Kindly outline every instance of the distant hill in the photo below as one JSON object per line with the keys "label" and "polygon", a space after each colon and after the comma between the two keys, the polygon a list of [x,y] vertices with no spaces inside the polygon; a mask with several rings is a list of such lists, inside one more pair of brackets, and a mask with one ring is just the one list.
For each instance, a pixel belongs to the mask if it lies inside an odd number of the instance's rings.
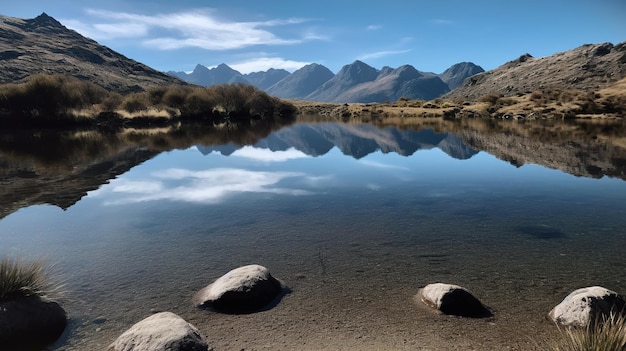
{"label": "distant hill", "polygon": [[205,86],[209,86],[221,84],[239,83],[250,84],[264,90],[291,74],[283,69],[274,69],[272,68],[267,71],[242,74],[225,64],[221,64],[216,67],[211,68],[198,64],[191,73],[169,71],[168,74],[194,84]]}
{"label": "distant hill", "polygon": [[207,86],[230,83],[249,83],[243,76],[242,74],[235,70],[224,64],[221,64],[214,68],[209,69],[205,66],[198,64],[192,72],[188,74],[184,72],[169,72],[167,73],[180,78],[190,83],[205,86]]}
{"label": "distant hill", "polygon": [[447,69],[442,73],[438,75],[441,80],[448,85],[449,89],[452,90],[456,88],[462,84],[466,78],[484,72],[483,68],[474,64],[470,62],[461,62],[454,65]]}
{"label": "distant hill", "polygon": [[319,64],[312,63],[299,69],[267,89],[266,92],[277,97],[282,98],[301,99],[309,95],[327,81],[334,77],[334,74],[327,68]]}
{"label": "distant hill", "polygon": [[373,81],[360,84],[344,92],[336,97],[332,102],[370,102],[395,101],[402,97],[406,97],[410,99],[430,100],[440,96],[449,91],[448,87],[437,75],[430,73],[424,73],[417,70],[412,65],[405,65],[391,71],[387,70]]}
{"label": "distant hill", "polygon": [[303,99],[314,101],[318,101],[333,102],[340,95],[346,91],[360,84],[375,80],[379,72],[374,68],[358,60],[351,64],[343,66],[341,70],[333,77],[321,85],[317,89]]}
{"label": "distant hill", "polygon": [[244,74],[244,78],[251,84],[259,88],[260,89],[265,90],[276,83],[290,75],[290,72],[283,69],[276,69],[270,68],[269,70],[260,72],[253,72],[248,74]]}
{"label": "distant hill", "polygon": [[67,28],[53,18],[44,13],[33,19],[23,19],[4,16],[0,16],[0,83],[20,82],[31,75],[41,73],[66,75],[93,82],[111,91],[126,92],[143,90],[151,86],[177,84],[185,84],[181,80],[153,69],[126,57],[110,49]]}
{"label": "distant hill", "polygon": [[461,85],[446,95],[445,98],[454,99],[476,100],[485,95],[490,94],[509,96],[547,89],[575,89],[587,91],[593,91],[604,88],[617,81],[626,77],[626,42],[616,45],[610,43],[594,44],[587,44],[568,51],[541,58],[535,58],[529,54],[525,54],[490,71],[478,74],[468,79]]}

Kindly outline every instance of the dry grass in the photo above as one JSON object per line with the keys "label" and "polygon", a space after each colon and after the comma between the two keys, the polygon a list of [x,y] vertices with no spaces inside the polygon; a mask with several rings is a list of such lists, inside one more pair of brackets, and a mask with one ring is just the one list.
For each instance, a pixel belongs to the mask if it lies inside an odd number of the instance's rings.
{"label": "dry grass", "polygon": [[4,258],[0,263],[0,301],[24,297],[37,297],[48,300],[57,299],[62,298],[62,286],[52,282],[52,267],[48,264],[46,260],[37,260],[30,262],[16,259]]}
{"label": "dry grass", "polygon": [[617,315],[612,315],[605,318],[601,318],[598,322],[592,324],[586,328],[569,328],[561,331],[560,336],[560,340],[550,349],[554,351],[626,351],[626,317],[622,314]]}

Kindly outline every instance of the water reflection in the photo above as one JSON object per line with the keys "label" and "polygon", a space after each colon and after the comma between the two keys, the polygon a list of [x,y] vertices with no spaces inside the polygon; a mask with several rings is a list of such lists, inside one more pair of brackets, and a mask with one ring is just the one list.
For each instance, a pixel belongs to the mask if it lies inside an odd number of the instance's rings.
{"label": "water reflection", "polygon": [[278,183],[290,178],[306,178],[305,174],[293,172],[265,172],[226,168],[216,168],[202,171],[196,171],[185,169],[168,169],[151,174],[143,180],[135,181],[124,179],[113,179],[108,186],[90,193],[91,197],[106,196],[114,199],[103,202],[105,205],[126,204],[162,200],[182,201],[196,203],[217,203],[229,195],[241,193],[266,193],[296,195],[306,195],[311,193],[305,190],[282,187]]}
{"label": "water reflection", "polygon": [[[287,127],[267,121],[245,128],[220,128],[182,127],[153,130],[129,130],[119,134],[101,133],[97,131],[5,131],[0,134],[1,219],[19,208],[37,204],[53,204],[65,209],[73,205],[90,191],[162,152],[196,146],[199,151],[207,155],[214,152],[251,161],[273,163],[323,155],[335,148],[371,167],[399,167],[364,158],[377,150],[408,156],[420,150],[439,149],[454,159],[470,159],[483,150],[517,167],[527,164],[537,164],[579,176],[599,178],[605,176],[626,179],[626,133],[621,123],[587,121],[573,124],[553,121],[530,123],[519,123],[507,121],[477,120],[450,121],[425,119],[421,125],[404,126],[376,126],[367,124],[317,123],[302,123]],[[226,193],[241,191],[279,192],[300,191],[281,188],[275,185],[287,179],[306,176],[287,173],[274,173],[270,174],[233,169],[229,177],[234,183],[212,184],[208,187],[208,174],[186,176],[186,183],[175,185],[171,180],[155,179],[141,183],[114,183],[115,191],[124,191],[139,201],[160,197],[175,198],[185,192],[196,195],[200,201],[213,201]],[[236,179],[250,181],[249,188],[235,184]],[[198,186],[207,187],[206,191],[198,192]],[[156,192],[162,195],[147,195]]]}

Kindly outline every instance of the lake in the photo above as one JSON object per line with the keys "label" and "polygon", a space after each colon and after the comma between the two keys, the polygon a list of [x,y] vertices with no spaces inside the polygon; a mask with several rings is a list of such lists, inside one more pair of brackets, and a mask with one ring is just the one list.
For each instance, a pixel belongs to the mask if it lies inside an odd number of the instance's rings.
{"label": "lake", "polygon": [[[47,257],[68,291],[64,306],[70,316],[69,328],[52,350],[102,350],[133,324],[157,311],[173,311],[196,326],[215,350],[342,350],[355,349],[435,350],[536,349],[558,335],[558,329],[545,319],[547,312],[575,288],[597,285],[626,294],[626,136],[623,125],[604,122],[445,121],[432,119],[417,125],[386,126],[317,122],[233,128],[200,128],[126,131],[122,133],[90,131],[9,131],[0,134],[0,175],[2,210],[0,217],[0,255],[28,259]],[[196,309],[190,301],[194,293],[234,267],[255,263],[266,266],[292,290],[274,308],[254,314],[231,315]],[[472,319],[438,315],[413,300],[419,288],[434,282],[456,283],[469,289],[495,312],[492,319]]]}

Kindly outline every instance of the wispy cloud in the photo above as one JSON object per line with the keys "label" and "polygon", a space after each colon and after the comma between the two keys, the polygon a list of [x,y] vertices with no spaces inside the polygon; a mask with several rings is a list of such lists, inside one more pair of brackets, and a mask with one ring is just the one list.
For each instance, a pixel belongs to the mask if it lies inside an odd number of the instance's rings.
{"label": "wispy cloud", "polygon": [[360,60],[375,59],[385,57],[387,56],[398,55],[410,52],[410,48],[405,50],[397,50],[381,51],[365,54],[357,58]]}
{"label": "wispy cloud", "polygon": [[218,168],[199,171],[184,169],[167,169],[151,175],[151,179],[136,181],[121,179],[112,180],[110,184],[92,193],[91,196],[100,196],[108,199],[103,202],[107,205],[114,205],[163,200],[191,202],[196,203],[218,203],[233,194],[250,192],[257,193],[269,193],[287,195],[307,195],[312,193],[306,190],[286,187],[277,185],[283,180],[293,178],[301,178],[305,184],[308,180],[306,174],[294,172],[266,172],[227,168]]}
{"label": "wispy cloud", "polygon": [[380,25],[369,25],[368,27],[367,25],[367,30],[377,30],[382,29],[382,26]]}
{"label": "wispy cloud", "polygon": [[74,20],[62,20],[65,25],[85,35],[98,40],[121,38],[141,38],[143,46],[164,50],[170,50],[188,47],[196,47],[211,50],[223,50],[236,49],[259,45],[290,45],[297,44],[310,39],[302,37],[284,38],[272,32],[269,28],[295,25],[309,21],[303,18],[275,19],[260,22],[256,21],[247,22],[227,21],[216,15],[215,11],[209,9],[180,12],[169,14],[143,15],[134,13],[118,12],[94,9],[86,10],[87,15],[105,23],[87,23]]}
{"label": "wispy cloud", "polygon": [[259,58],[251,59],[243,61],[227,64],[232,68],[244,74],[254,72],[265,71],[271,68],[280,69],[284,69],[292,72],[312,62],[307,62],[288,60],[278,57],[261,57]]}

